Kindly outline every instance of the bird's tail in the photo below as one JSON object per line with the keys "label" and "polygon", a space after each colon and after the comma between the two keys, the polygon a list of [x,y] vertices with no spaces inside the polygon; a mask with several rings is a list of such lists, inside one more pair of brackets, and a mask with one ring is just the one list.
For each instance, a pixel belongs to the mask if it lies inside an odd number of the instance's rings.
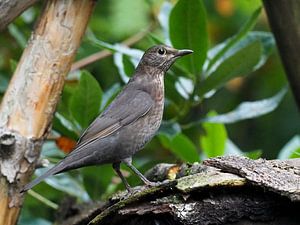
{"label": "bird's tail", "polygon": [[52,175],[54,175],[63,171],[64,169],[60,163],[50,169],[42,175],[38,177],[24,186],[21,190],[20,193],[26,192],[27,191],[48,177]]}

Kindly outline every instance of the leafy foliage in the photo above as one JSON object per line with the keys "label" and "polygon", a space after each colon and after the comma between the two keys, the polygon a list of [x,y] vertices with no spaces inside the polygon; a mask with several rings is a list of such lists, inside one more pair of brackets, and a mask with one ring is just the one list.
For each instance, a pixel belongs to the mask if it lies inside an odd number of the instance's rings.
{"label": "leafy foliage", "polygon": [[79,84],[73,94],[70,100],[69,110],[70,110],[73,117],[79,124],[82,128],[87,128],[92,121],[98,115],[101,103],[102,91],[98,83],[87,71],[83,71],[80,77]]}
{"label": "leafy foliage", "polygon": [[181,59],[181,64],[184,69],[195,76],[199,76],[201,72],[202,66],[206,58],[206,54],[208,46],[208,36],[206,26],[206,14],[204,6],[202,0],[191,0],[188,2],[184,0],[179,0],[172,10],[170,16],[170,35],[171,41],[174,47],[180,49],[186,48],[192,49],[195,53],[191,55],[192,56]]}
{"label": "leafy foliage", "polygon": [[[205,134],[201,136],[200,137],[200,144],[203,151],[207,158],[208,157],[213,157],[220,156],[224,155],[225,151],[225,147],[227,138],[227,133],[224,125],[223,124],[219,124],[207,122],[206,121],[203,125],[204,130]],[[216,114],[214,112],[210,112],[207,116],[212,116]]]}
{"label": "leafy foliage", "polygon": [[[144,170],[159,162],[197,162],[209,157],[233,154],[257,158],[261,156],[270,157],[261,144],[274,142],[275,150],[279,140],[257,140],[248,136],[268,130],[271,133],[281,134],[285,137],[280,142],[284,143],[294,136],[281,150],[278,157],[282,159],[300,157],[299,135],[295,135],[293,131],[298,130],[297,122],[285,123],[280,121],[297,120],[291,111],[291,107],[287,108],[287,101],[291,102],[291,95],[286,90],[282,71],[274,54],[275,42],[272,34],[267,31],[252,31],[262,28],[260,3],[242,10],[232,14],[230,18],[221,17],[222,12],[209,1],[195,0],[161,1],[101,1],[89,25],[89,29],[78,52],[78,60],[96,52],[107,49],[114,57],[101,60],[94,65],[89,65],[86,70],[79,70],[69,74],[53,122],[52,134],[56,137],[62,136],[76,141],[83,131],[97,115],[103,111],[119,92],[124,84],[128,81],[145,49],[154,44],[165,44],[182,49],[192,49],[195,53],[177,61],[165,77],[166,94],[164,120],[157,136],[145,149],[134,157],[134,163]],[[58,203],[65,193],[75,197],[80,201],[105,198],[123,187],[115,175],[109,164],[98,168],[91,167],[47,179],[44,183],[34,189],[46,198]],[[8,27],[7,35],[14,41],[14,47],[8,51],[5,46],[0,46],[0,92],[4,93],[7,87],[10,75],[15,69],[17,64],[16,60],[25,46],[30,34],[32,26],[40,8],[34,8],[29,10]],[[19,224],[49,224],[53,218],[51,209],[42,208],[43,219],[34,210],[39,202],[31,197],[27,197],[24,210]],[[55,164],[65,155],[53,141],[49,139],[43,147],[42,156]],[[127,36],[139,31],[143,30],[128,40],[140,40],[131,49],[121,43]],[[131,184],[140,182],[124,166],[122,169]],[[278,108],[277,117],[271,121],[269,114]],[[244,126],[250,122],[245,120],[254,119],[255,125]],[[250,80],[254,80],[253,85],[242,86]],[[281,89],[274,97],[265,97]],[[37,170],[36,175],[42,174],[42,170]],[[234,90],[238,82],[238,91]],[[237,7],[243,7],[236,2]],[[272,130],[271,125],[277,128]],[[2,42],[5,37],[0,37]]]}

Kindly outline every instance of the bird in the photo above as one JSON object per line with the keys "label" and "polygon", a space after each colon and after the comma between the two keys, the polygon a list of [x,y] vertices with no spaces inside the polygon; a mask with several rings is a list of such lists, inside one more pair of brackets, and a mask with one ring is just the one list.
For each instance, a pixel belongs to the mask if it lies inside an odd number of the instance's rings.
{"label": "bird", "polygon": [[132,189],[120,170],[120,164],[123,163],[135,173],[143,182],[146,186],[152,186],[156,184],[147,179],[132,163],[132,156],[144,147],[154,136],[158,130],[162,120],[164,105],[164,76],[176,59],[194,52],[188,49],[178,50],[172,47],[161,45],[157,45],[146,50],[136,68],[133,75],[123,89],[111,103],[89,126],[82,134],[72,152],[66,156],[53,167],[43,174],[27,184],[21,189],[21,193],[30,189],[48,177],[56,174],[83,167],[95,165],[112,164],[113,168],[124,184],[129,193]]}

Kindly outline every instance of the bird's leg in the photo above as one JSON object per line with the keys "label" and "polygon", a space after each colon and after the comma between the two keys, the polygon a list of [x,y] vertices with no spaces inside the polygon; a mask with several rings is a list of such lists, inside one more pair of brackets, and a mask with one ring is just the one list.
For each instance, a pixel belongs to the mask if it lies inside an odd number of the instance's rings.
{"label": "bird's leg", "polygon": [[157,185],[155,183],[150,181],[140,172],[132,165],[132,160],[131,158],[127,158],[121,161],[123,161],[139,178],[143,181],[145,185],[149,186],[153,186]]}
{"label": "bird's leg", "polygon": [[133,192],[131,187],[123,175],[120,170],[120,162],[116,162],[118,163],[113,163],[113,168],[121,179],[126,188],[129,193],[132,193]]}

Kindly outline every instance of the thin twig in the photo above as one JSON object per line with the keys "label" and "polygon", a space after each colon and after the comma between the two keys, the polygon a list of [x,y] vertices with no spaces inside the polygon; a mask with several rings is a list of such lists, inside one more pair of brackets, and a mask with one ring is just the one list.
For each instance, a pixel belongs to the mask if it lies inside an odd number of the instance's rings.
{"label": "thin twig", "polygon": [[[71,72],[75,70],[77,70],[90,64],[94,62],[112,55],[112,52],[108,50],[103,50],[98,52],[84,58],[74,63],[73,64],[71,68]],[[144,38],[152,28],[154,26],[149,26],[148,28],[130,37],[121,43],[126,46],[130,46],[138,42]]]}
{"label": "thin twig", "polygon": [[59,209],[58,208],[58,205],[54,203],[48,199],[43,196],[32,190],[28,190],[28,194],[35,198],[46,205],[55,210]]}

